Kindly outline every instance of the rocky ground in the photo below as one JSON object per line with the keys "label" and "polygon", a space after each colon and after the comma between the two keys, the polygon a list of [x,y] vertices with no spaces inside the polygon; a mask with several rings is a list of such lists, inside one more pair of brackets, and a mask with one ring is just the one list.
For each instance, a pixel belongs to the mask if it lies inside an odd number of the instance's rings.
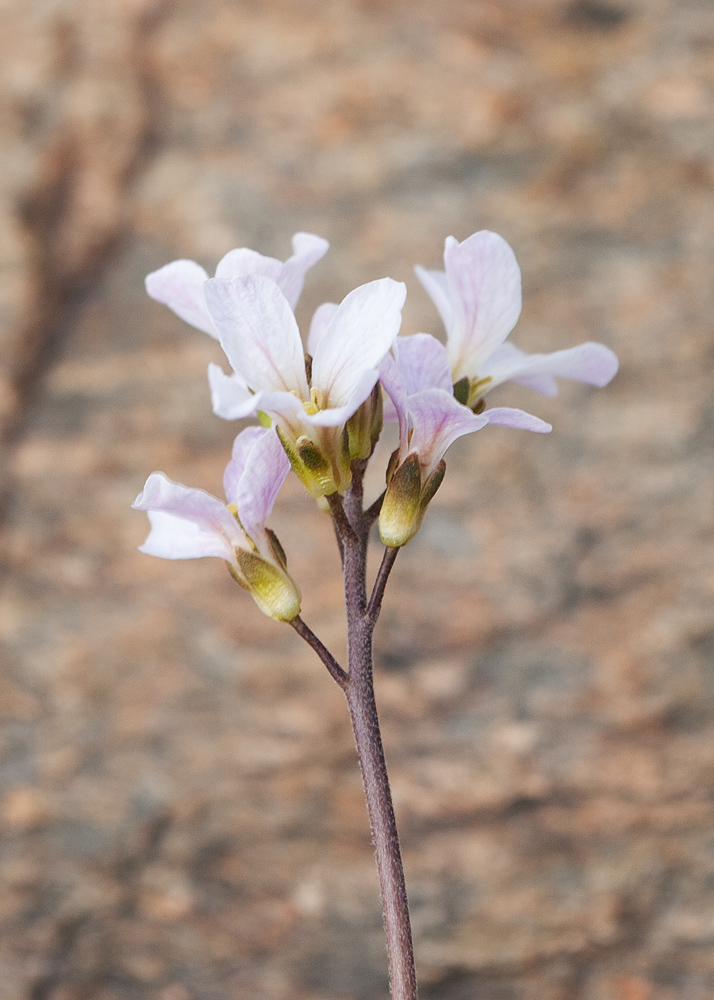
{"label": "rocky ground", "polygon": [[[235,245],[285,257],[293,231],[324,234],[334,247],[309,278],[298,316],[384,273],[410,284],[404,331],[440,330],[435,312],[410,271],[415,262],[438,267],[443,238],[492,227],[515,246],[524,274],[525,308],[514,341],[532,351],[601,339],[620,354],[622,372],[605,391],[570,385],[553,401],[505,388],[498,401],[526,407],[555,424],[549,439],[492,427],[452,448],[446,480],[420,535],[399,557],[378,632],[378,694],[404,847],[423,1000],[704,1000],[714,994],[714,503],[714,20],[710,0],[332,0],[41,0],[3,4],[0,206],[0,412],[3,425],[0,630],[1,1000],[386,1000],[388,986],[376,878],[345,704],[323,668],[292,631],[263,617],[215,560],[172,564],[138,554],[147,521],[128,507],[152,469],[217,492],[235,427],[211,416],[204,371],[220,349],[144,296],[143,274],[179,255],[209,266]],[[295,481],[281,495],[273,521],[305,594],[304,617],[338,651],[344,642],[338,564],[327,522]]]}

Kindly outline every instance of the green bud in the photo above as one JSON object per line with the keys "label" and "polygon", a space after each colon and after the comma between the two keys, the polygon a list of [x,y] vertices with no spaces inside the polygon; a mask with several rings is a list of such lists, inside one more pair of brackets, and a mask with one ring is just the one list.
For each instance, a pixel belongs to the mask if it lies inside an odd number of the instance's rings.
{"label": "green bud", "polygon": [[347,422],[349,457],[351,461],[364,460],[371,456],[381,432],[383,424],[383,401],[379,381],[374,387],[370,395]]}
{"label": "green bud", "polygon": [[379,529],[382,542],[389,547],[399,547],[406,544],[418,531],[421,523],[420,508],[420,499],[422,490],[420,465],[417,453],[412,453],[395,471],[388,486],[379,517]]}
{"label": "green bud", "polygon": [[[387,547],[399,547],[407,544],[419,531],[428,505],[435,495],[443,480],[446,468],[445,461],[441,461],[433,472],[422,485],[422,473],[417,454],[412,452],[388,479],[388,485],[379,519],[380,538]],[[390,468],[395,455],[395,452],[390,461]]]}

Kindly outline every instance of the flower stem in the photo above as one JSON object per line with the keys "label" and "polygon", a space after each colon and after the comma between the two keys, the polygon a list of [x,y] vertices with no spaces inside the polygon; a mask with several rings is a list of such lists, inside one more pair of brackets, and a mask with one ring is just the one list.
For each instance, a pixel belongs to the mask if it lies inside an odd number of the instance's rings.
{"label": "flower stem", "polygon": [[372,625],[363,618],[361,627],[351,627],[349,637],[349,683],[345,692],[350,712],[366,797],[380,883],[389,960],[391,993],[393,1000],[416,1000],[417,993],[411,929],[402,859],[380,731],[373,684],[372,641]]}
{"label": "flower stem", "polygon": [[336,497],[331,499],[331,508],[344,553],[343,570],[347,617],[348,661],[349,668],[348,681],[343,688],[348,703],[366,797],[380,883],[388,951],[392,1000],[416,1000],[417,992],[412,937],[405,881],[398,835],[379,724],[373,684],[373,632],[379,615],[386,582],[397,555],[398,549],[387,549],[368,603],[366,592],[367,551],[372,515],[363,511],[362,496],[362,478],[365,466],[353,465],[353,481],[343,503]]}

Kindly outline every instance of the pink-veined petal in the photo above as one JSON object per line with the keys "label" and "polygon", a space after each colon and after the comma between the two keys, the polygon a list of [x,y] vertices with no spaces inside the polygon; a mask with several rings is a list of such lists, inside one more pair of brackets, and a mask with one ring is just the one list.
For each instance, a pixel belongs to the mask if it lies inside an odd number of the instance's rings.
{"label": "pink-veined petal", "polygon": [[430,388],[440,388],[453,394],[452,378],[446,349],[442,343],[428,333],[418,333],[407,337],[399,337],[395,340],[392,348],[397,364],[405,379],[408,395]]}
{"label": "pink-veined petal", "polygon": [[167,306],[187,323],[218,339],[218,335],[207,308],[203,291],[203,286],[208,277],[204,268],[192,261],[183,259],[174,261],[151,273],[145,278],[145,288],[150,297]]}
{"label": "pink-veined petal", "polygon": [[447,347],[455,382],[464,375],[481,376],[480,368],[485,360],[507,337],[515,325],[521,312],[521,274],[514,252],[507,242],[497,234],[484,230],[473,235],[461,243],[449,236],[446,241],[444,260],[454,314],[453,326],[449,331]]}
{"label": "pink-veined petal", "polygon": [[335,303],[327,302],[318,307],[313,315],[311,322],[307,340],[307,349],[309,354],[314,357],[318,344],[339,306]]}
{"label": "pink-veined petal", "polygon": [[205,289],[206,302],[219,334],[221,344],[234,370],[245,379],[248,386],[256,391],[284,392],[297,391],[303,400],[309,399],[305,370],[304,352],[297,324],[289,304],[274,281],[261,275],[237,275],[227,279],[212,279],[206,282]]}
{"label": "pink-veined petal", "polygon": [[324,256],[329,248],[329,243],[322,238],[313,234],[299,232],[292,237],[293,255],[282,265],[278,283],[292,309],[295,309],[303,288],[306,272]]}
{"label": "pink-veined petal", "polygon": [[232,449],[232,456],[225,469],[223,479],[224,490],[228,503],[237,503],[237,497],[238,483],[244,471],[248,455],[259,439],[268,432],[265,428],[252,426],[240,432],[235,438]]}
{"label": "pink-veined petal", "polygon": [[540,433],[549,433],[552,429],[551,425],[528,413],[519,409],[504,407],[498,407],[485,410],[483,415],[490,424],[525,430]]}
{"label": "pink-veined petal", "polygon": [[[563,377],[602,387],[610,381],[618,370],[618,359],[610,349],[599,343],[587,342],[574,347],[546,354],[527,354],[510,345],[502,345],[484,365],[481,374],[492,376],[494,386],[512,378],[527,385],[529,380],[545,378]],[[505,347],[510,347],[510,351],[504,352]]]}
{"label": "pink-veined petal", "polygon": [[227,420],[237,420],[254,414],[259,407],[261,393],[253,394],[248,390],[243,379],[237,374],[226,375],[218,364],[209,363],[208,370],[208,376],[213,412],[220,417]]}
{"label": "pink-veined petal", "polygon": [[217,265],[215,278],[226,279],[237,275],[258,274],[271,278],[277,282],[283,266],[282,262],[274,258],[262,255],[256,251],[248,248],[238,248],[228,252]]}
{"label": "pink-veined petal", "polygon": [[[264,524],[272,511],[275,500],[290,469],[290,462],[274,429],[268,429],[257,435],[253,435],[253,444],[246,450],[244,467],[237,485],[237,501],[239,518],[248,536],[259,546],[265,535]],[[254,428],[249,430],[261,430]]]}
{"label": "pink-veined petal", "polygon": [[[379,370],[380,381],[387,395],[385,402],[384,420],[398,420],[400,433],[400,446],[402,453],[406,454],[408,428],[407,405],[407,387],[405,377],[391,354],[387,354],[380,363]],[[388,402],[392,404],[393,414],[387,406]]]}
{"label": "pink-veined petal", "polygon": [[312,384],[324,393],[328,407],[342,407],[353,397],[356,386],[361,382],[365,371],[376,367],[389,350],[398,333],[401,322],[401,312],[406,296],[406,286],[389,278],[385,278],[362,285],[348,294],[338,308],[319,342],[313,359]]}
{"label": "pink-veined petal", "polygon": [[409,452],[417,452],[426,478],[437,466],[452,443],[460,436],[479,430],[489,422],[485,415],[475,415],[471,410],[457,402],[452,395],[441,389],[428,389],[409,397],[407,403],[410,422],[413,428],[409,445]]}
{"label": "pink-veined petal", "polygon": [[132,505],[134,509],[166,515],[151,519],[152,530],[141,548],[144,552],[166,558],[196,558],[204,556],[216,556],[231,561],[235,560],[235,546],[246,547],[246,539],[236,521],[221,501],[202,490],[188,487],[172,481],[162,473],[152,473],[147,479],[144,489]]}
{"label": "pink-veined petal", "polygon": [[431,298],[439,313],[447,333],[451,330],[454,320],[454,312],[450,296],[446,273],[438,270],[429,270],[417,264],[414,269],[419,280]]}

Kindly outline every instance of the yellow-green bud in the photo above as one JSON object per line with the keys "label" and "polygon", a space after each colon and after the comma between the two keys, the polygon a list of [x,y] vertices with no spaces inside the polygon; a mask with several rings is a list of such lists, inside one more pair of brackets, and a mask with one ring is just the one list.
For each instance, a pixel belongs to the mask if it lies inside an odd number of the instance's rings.
{"label": "yellow-green bud", "polygon": [[380,537],[387,547],[399,547],[407,544],[418,532],[428,505],[440,486],[445,473],[445,461],[441,461],[434,472],[422,484],[422,472],[417,453],[413,453],[391,474],[379,518]]}

